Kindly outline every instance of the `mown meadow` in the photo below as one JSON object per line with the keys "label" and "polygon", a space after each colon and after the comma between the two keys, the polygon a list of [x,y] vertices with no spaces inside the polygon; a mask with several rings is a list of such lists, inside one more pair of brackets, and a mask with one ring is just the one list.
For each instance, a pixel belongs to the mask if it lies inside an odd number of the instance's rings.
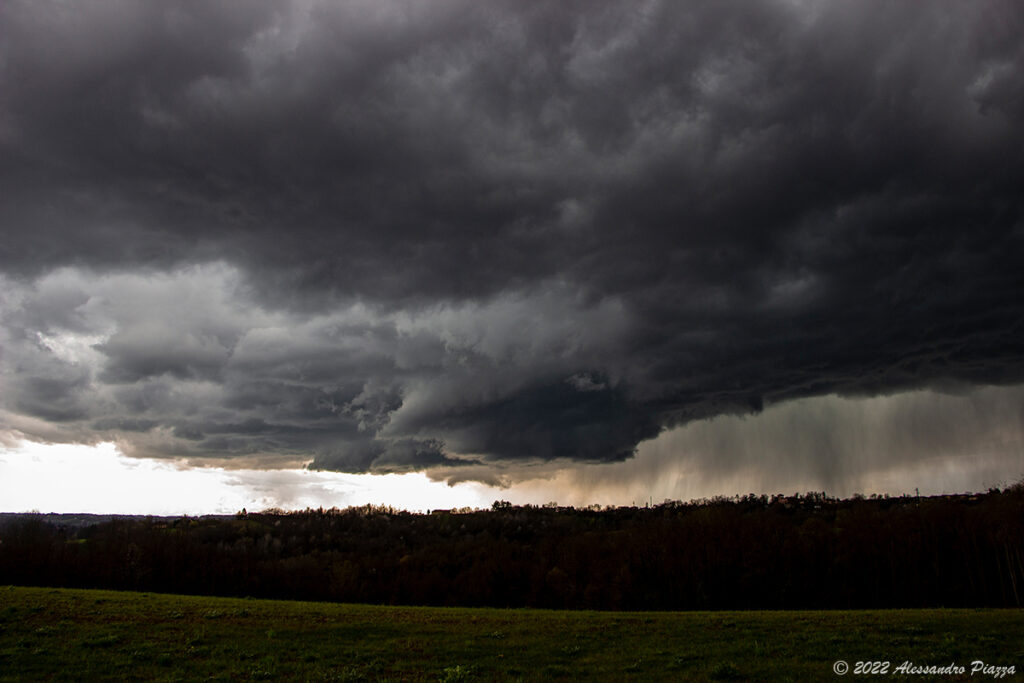
{"label": "mown meadow", "polygon": [[742,680],[777,681],[837,680],[834,664],[840,659],[850,664],[849,679],[857,661],[890,661],[889,675],[905,661],[917,666],[964,666],[963,675],[907,675],[902,680],[1012,680],[1019,674],[999,679],[997,671],[970,673],[974,660],[1019,671],[1024,660],[1024,611],[1017,609],[959,609],[815,611],[622,612],[517,609],[378,606],[49,588],[0,587],[0,681],[79,680],[522,681],[561,680],[597,681]]}

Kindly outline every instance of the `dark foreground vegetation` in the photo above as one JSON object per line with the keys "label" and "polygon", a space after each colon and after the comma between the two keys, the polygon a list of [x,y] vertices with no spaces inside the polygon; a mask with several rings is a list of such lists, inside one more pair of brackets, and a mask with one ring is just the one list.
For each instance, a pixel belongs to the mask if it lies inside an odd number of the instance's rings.
{"label": "dark foreground vegetation", "polygon": [[[833,671],[839,661],[846,662],[851,680],[858,662],[888,663],[885,677],[906,680],[1017,680],[1024,656],[1024,613],[1020,610],[931,610],[736,612],[610,612],[394,607],[0,586],[0,682],[54,680],[76,681],[249,680],[348,681],[708,681],[720,680],[799,681],[838,680]],[[961,667],[964,673],[921,675],[926,667]]]}
{"label": "dark foreground vegetation", "polygon": [[1024,594],[1024,486],[974,495],[834,500],[819,494],[772,498],[754,496],[640,508],[586,509],[495,504],[492,510],[414,514],[376,507],[194,518],[117,518],[91,523],[59,516],[21,515],[0,520],[0,584],[73,587],[386,604],[638,610],[942,607],[1018,607]]}

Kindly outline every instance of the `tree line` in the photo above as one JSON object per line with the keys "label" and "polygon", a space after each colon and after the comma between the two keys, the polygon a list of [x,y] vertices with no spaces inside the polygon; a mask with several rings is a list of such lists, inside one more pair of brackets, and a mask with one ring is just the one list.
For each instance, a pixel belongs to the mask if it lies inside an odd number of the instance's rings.
{"label": "tree line", "polygon": [[0,523],[0,584],[104,588],[159,592],[393,604],[652,610],[1020,606],[1024,591],[1024,485],[982,494],[837,500],[818,493],[790,496],[746,496],[642,507],[590,508],[519,506],[497,501],[490,510],[412,513],[379,506],[294,512],[268,511],[223,517],[117,518],[76,527],[39,515],[15,515]]}

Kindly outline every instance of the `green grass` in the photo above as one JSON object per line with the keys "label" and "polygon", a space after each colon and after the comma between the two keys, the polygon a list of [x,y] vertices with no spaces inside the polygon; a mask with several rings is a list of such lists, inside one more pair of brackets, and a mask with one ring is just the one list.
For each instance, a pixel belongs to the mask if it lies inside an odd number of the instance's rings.
{"label": "green grass", "polygon": [[[356,681],[719,680],[836,680],[831,668],[836,660],[889,660],[893,669],[907,659],[918,665],[947,665],[953,662],[968,668],[963,680],[992,680],[992,676],[969,675],[972,660],[1021,669],[1024,662],[1024,610],[952,610],[637,613],[365,606],[64,589],[0,587],[0,681],[75,680],[244,680]],[[916,674],[901,680],[931,680]],[[932,680],[954,680],[958,677],[942,676]]]}

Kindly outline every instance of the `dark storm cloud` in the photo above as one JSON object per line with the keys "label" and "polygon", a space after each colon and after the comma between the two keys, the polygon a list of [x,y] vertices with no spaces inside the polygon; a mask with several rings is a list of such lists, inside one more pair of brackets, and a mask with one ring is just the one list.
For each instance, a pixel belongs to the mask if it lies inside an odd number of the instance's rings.
{"label": "dark storm cloud", "polygon": [[1016,3],[612,2],[135,3],[108,1],[84,5],[13,1],[0,6],[0,271],[3,275],[3,427],[50,438],[121,438],[132,452],[193,457],[306,455],[325,468],[379,471],[552,459],[621,460],[663,428],[718,414],[756,412],[766,404],[830,393],[870,395],[917,387],[1024,382],[1024,219],[1019,189],[1024,173],[1024,11]]}

